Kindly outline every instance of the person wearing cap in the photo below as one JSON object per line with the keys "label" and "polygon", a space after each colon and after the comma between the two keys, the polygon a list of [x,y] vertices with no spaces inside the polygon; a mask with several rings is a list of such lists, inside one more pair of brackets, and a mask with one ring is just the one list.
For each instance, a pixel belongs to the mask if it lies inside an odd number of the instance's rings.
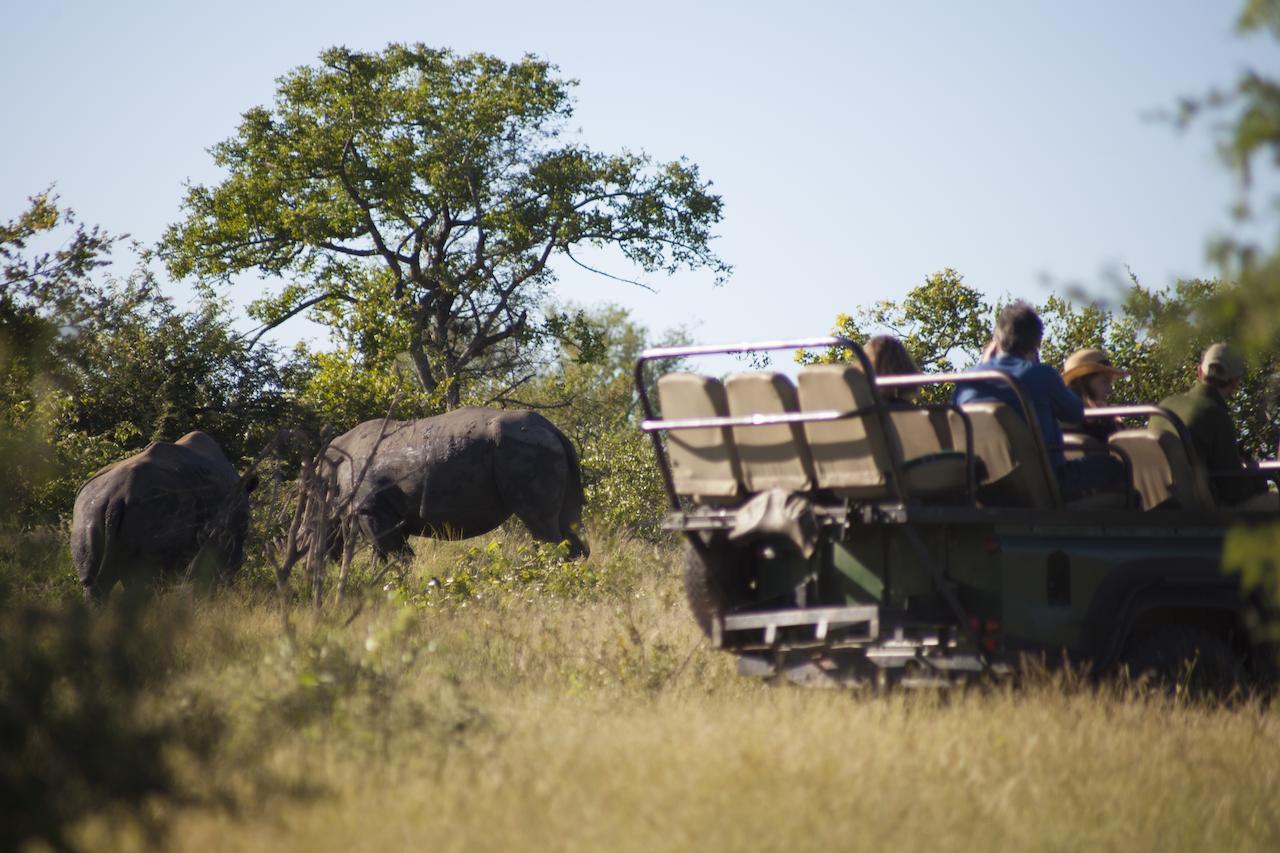
{"label": "person wearing cap", "polygon": [[[1094,348],[1085,348],[1077,351],[1068,356],[1063,365],[1062,378],[1069,389],[1081,398],[1086,408],[1107,406],[1115,380],[1127,376],[1126,372],[1114,367],[1104,351]],[[1070,432],[1081,433],[1105,444],[1111,435],[1124,427],[1118,418],[1086,419],[1082,424],[1069,427]]]}
{"label": "person wearing cap", "polygon": [[[1238,391],[1245,372],[1245,363],[1239,353],[1225,343],[1215,343],[1205,350],[1197,370],[1197,380],[1187,392],[1165,398],[1159,404],[1178,416],[1186,426],[1199,461],[1210,473],[1210,487],[1216,500],[1222,505],[1235,506],[1255,498],[1268,490],[1263,477],[1240,476],[1249,466],[1238,450],[1236,428],[1228,407],[1228,401]],[[1154,425],[1160,429],[1175,431],[1174,426],[1153,418]],[[1227,477],[1212,477],[1224,473],[1236,475]]]}

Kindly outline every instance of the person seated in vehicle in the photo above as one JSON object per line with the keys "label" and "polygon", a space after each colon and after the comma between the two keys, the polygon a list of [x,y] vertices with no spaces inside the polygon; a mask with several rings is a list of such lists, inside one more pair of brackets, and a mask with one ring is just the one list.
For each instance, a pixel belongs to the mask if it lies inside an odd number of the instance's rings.
{"label": "person seated in vehicle", "polygon": [[[1268,503],[1266,479],[1260,476],[1248,476],[1247,471],[1252,463],[1239,451],[1237,431],[1227,403],[1238,392],[1245,373],[1245,363],[1241,355],[1227,344],[1219,342],[1210,346],[1204,352],[1197,370],[1197,380],[1188,391],[1165,398],[1159,404],[1178,416],[1186,426],[1199,461],[1210,473],[1210,489],[1220,505],[1238,507],[1247,502],[1253,505]],[[1157,428],[1174,431],[1176,427],[1156,418]],[[1214,477],[1213,474],[1231,474],[1225,477]]]}
{"label": "person seated in vehicle", "polygon": [[[1004,307],[998,315],[994,334],[995,353],[968,370],[993,370],[1006,373],[1017,381],[1034,412],[1063,499],[1069,501],[1103,491],[1122,491],[1126,488],[1124,466],[1111,456],[1089,455],[1068,461],[1063,450],[1063,436],[1058,422],[1078,423],[1083,420],[1084,405],[1081,399],[1067,387],[1058,371],[1039,362],[1039,350],[1043,336],[1043,324],[1034,309],[1021,300]],[[997,382],[973,382],[959,384],[953,400],[958,404],[981,402],[1001,402],[1021,413],[1017,398],[1010,386]]]}
{"label": "person seated in vehicle", "polygon": [[[1096,348],[1085,348],[1072,353],[1063,363],[1062,378],[1068,389],[1080,397],[1086,408],[1097,408],[1107,406],[1115,380],[1127,376],[1126,372],[1115,367],[1104,351]],[[1080,434],[1093,439],[1105,446],[1110,436],[1124,427],[1119,418],[1101,419],[1088,419],[1078,424],[1069,424],[1064,428],[1070,433]]]}
{"label": "person seated in vehicle", "polygon": [[[901,340],[891,335],[878,335],[869,339],[863,348],[876,376],[882,376],[908,374],[918,374],[920,370]],[[917,389],[908,387],[886,387],[879,389],[880,397],[892,407],[913,403]]]}

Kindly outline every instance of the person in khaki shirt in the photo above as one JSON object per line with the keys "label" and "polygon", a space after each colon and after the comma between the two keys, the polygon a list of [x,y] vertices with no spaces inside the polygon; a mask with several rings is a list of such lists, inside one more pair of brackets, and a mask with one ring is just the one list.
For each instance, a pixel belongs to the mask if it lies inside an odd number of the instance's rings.
{"label": "person in khaki shirt", "polygon": [[[1223,506],[1234,506],[1258,500],[1267,490],[1266,480],[1260,476],[1243,476],[1249,465],[1238,449],[1238,435],[1227,402],[1239,389],[1245,370],[1244,359],[1226,343],[1215,343],[1205,350],[1197,371],[1197,382],[1186,392],[1165,398],[1160,404],[1178,416],[1186,425],[1200,463],[1206,467],[1210,475],[1210,486],[1216,500]],[[1152,419],[1159,429],[1174,430],[1172,426],[1160,419]],[[1214,477],[1213,474],[1233,474],[1237,476]]]}

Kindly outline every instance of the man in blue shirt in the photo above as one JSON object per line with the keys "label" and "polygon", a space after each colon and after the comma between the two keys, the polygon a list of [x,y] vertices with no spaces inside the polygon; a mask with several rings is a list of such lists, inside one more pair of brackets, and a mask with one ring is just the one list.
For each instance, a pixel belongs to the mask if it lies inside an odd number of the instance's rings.
{"label": "man in blue shirt", "polygon": [[[1080,398],[1067,388],[1057,370],[1039,363],[1038,354],[1043,335],[1043,324],[1033,308],[1025,302],[1018,301],[1004,307],[997,318],[993,344],[996,351],[969,370],[995,370],[1008,374],[1017,381],[1033,411],[1063,498],[1069,500],[1103,490],[1122,490],[1124,486],[1124,469],[1122,464],[1108,456],[1092,455],[1068,462],[1063,453],[1063,438],[1059,422],[1078,423],[1083,420],[1084,405]],[[1004,383],[987,381],[960,384],[953,399],[958,404],[977,402],[1002,402],[1021,413],[1020,407],[1013,391]]]}

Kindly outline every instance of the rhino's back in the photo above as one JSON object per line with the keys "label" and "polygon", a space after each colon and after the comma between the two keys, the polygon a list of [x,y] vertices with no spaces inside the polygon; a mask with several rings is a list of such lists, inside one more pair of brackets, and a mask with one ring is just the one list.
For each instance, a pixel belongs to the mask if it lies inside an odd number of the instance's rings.
{"label": "rhino's back", "polygon": [[72,525],[72,555],[82,582],[102,572],[121,571],[135,564],[154,562],[164,565],[180,560],[195,547],[198,534],[238,486],[238,476],[225,458],[213,457],[173,443],[155,442],[136,454],[102,468],[80,488],[74,503]]}

